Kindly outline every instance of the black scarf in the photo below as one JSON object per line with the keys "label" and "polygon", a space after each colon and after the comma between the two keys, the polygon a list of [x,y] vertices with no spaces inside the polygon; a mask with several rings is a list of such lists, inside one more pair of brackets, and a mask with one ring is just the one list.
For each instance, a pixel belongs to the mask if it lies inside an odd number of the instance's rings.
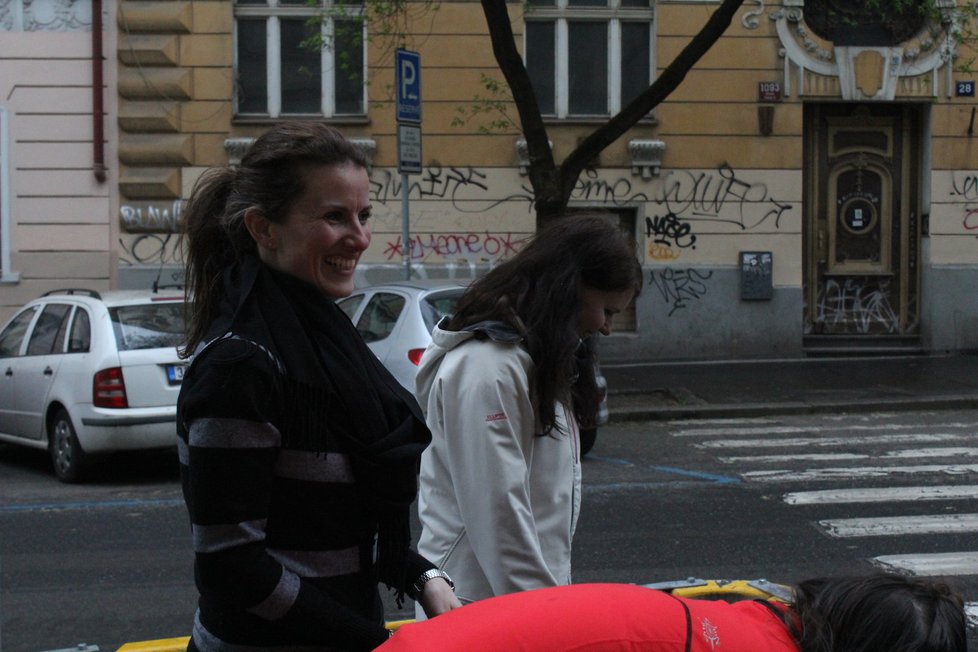
{"label": "black scarf", "polygon": [[276,380],[276,394],[281,406],[283,445],[326,453],[328,440],[351,457],[358,486],[378,525],[377,568],[379,580],[398,588],[399,602],[406,582],[402,576],[411,539],[408,509],[416,496],[419,458],[432,439],[415,398],[394,379],[369,349],[344,312],[311,285],[292,276],[272,270],[252,256],[225,271],[222,316],[212,325],[205,342],[230,334],[263,346],[284,368]]}

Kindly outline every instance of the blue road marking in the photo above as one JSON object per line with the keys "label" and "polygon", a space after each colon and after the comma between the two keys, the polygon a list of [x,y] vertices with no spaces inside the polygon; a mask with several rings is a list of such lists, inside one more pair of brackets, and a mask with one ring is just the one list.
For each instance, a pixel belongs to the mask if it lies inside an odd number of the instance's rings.
{"label": "blue road marking", "polygon": [[[742,480],[736,477],[697,471],[693,471],[669,466],[650,465],[646,468],[656,471],[709,481],[718,484],[740,484]],[[597,456],[589,455],[587,459],[623,466],[633,467],[638,465],[626,459]],[[617,486],[628,486],[646,484],[650,486],[661,486],[669,483],[659,482],[649,483],[617,483],[609,485],[602,485],[606,488]]]}
{"label": "blue road marking", "polygon": [[693,477],[711,481],[720,484],[738,484],[742,482],[740,478],[703,472],[691,471],[674,467],[662,466],[653,466],[648,467],[654,470],[668,473],[672,473],[688,477]]}
{"label": "blue road marking", "polygon": [[586,460],[591,460],[605,462],[619,465],[624,466],[635,466],[635,464],[627,460],[619,458],[612,458],[592,455],[588,455]]}

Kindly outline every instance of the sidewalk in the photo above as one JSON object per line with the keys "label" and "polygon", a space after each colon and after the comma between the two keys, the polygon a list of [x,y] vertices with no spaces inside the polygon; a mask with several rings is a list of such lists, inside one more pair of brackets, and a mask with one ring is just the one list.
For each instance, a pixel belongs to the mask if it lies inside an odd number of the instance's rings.
{"label": "sidewalk", "polygon": [[602,371],[608,382],[609,392],[608,402],[610,421],[715,417],[741,417],[771,414],[889,410],[978,408],[978,353],[921,356],[710,361],[602,364]]}

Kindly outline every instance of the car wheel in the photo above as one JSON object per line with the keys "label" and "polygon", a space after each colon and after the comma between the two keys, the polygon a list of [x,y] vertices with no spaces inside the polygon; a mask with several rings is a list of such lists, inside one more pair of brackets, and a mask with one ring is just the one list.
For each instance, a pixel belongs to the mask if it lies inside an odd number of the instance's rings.
{"label": "car wheel", "polygon": [[49,425],[49,449],[55,474],[60,481],[67,483],[74,483],[81,480],[85,459],[85,455],[79,443],[69,415],[65,409],[59,409],[55,414]]}
{"label": "car wheel", "polygon": [[586,428],[580,430],[581,454],[584,455],[590,451],[596,442],[597,428]]}

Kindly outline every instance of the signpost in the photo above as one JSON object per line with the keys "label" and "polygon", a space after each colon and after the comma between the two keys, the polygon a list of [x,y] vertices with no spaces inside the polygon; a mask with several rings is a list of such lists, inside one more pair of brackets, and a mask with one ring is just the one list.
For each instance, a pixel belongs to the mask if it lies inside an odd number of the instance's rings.
{"label": "signpost", "polygon": [[411,257],[409,215],[409,175],[421,173],[422,148],[421,137],[421,70],[419,53],[397,48],[395,52],[395,85],[397,132],[398,170],[401,176],[402,210],[402,250],[406,280],[410,280],[411,270]]}

